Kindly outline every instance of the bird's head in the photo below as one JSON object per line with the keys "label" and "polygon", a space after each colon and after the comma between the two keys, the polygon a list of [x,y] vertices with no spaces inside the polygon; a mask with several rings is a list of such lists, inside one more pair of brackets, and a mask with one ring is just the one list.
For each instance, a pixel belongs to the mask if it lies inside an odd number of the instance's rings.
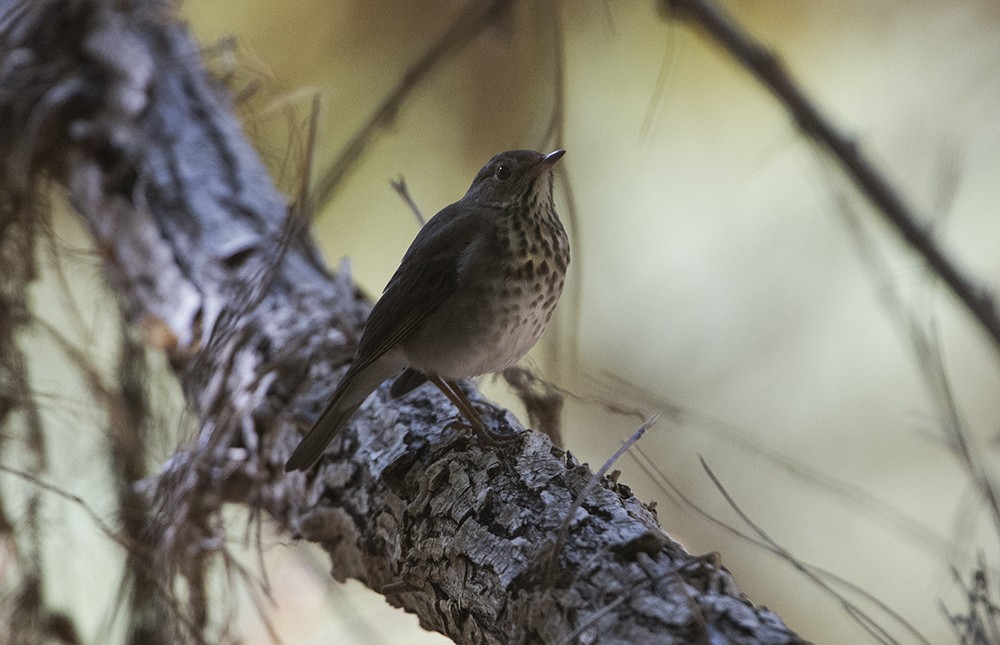
{"label": "bird's head", "polygon": [[506,208],[517,204],[536,205],[551,201],[552,181],[552,167],[565,154],[565,150],[558,150],[545,155],[531,150],[512,150],[497,154],[479,171],[466,194],[465,199],[472,199],[481,205],[499,208]]}

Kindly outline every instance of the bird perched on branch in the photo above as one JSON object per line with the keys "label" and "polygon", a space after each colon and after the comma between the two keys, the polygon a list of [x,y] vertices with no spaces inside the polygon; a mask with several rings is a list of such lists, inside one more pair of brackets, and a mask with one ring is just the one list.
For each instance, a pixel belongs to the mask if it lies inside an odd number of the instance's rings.
{"label": "bird perched on branch", "polygon": [[442,390],[484,440],[497,440],[455,381],[511,367],[532,348],[546,327],[562,291],[569,259],[569,242],[552,200],[553,165],[566,153],[561,149],[546,155],[529,150],[512,150],[495,155],[478,173],[464,197],[441,210],[421,228],[371,312],[352,363],[311,430],[303,438],[286,463],[285,471],[306,470],[314,465],[337,432],[343,428],[362,403],[382,383],[404,369],[391,388],[391,396],[400,396],[429,380]]}

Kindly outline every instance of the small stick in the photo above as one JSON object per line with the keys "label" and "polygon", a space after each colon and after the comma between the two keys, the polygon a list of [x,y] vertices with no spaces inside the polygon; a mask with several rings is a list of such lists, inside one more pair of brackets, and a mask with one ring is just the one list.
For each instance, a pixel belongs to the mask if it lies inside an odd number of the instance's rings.
{"label": "small stick", "polygon": [[403,175],[396,180],[390,180],[390,184],[409,207],[422,227],[426,222],[424,216],[409,193]]}
{"label": "small stick", "polygon": [[584,488],[578,495],[569,509],[557,535],[546,570],[546,579],[554,569],[557,557],[564,545],[567,538],[570,524],[577,511],[582,505],[584,500],[597,485],[615,462],[636,443],[647,430],[658,421],[659,415],[653,415],[636,430],[632,435],[603,465],[598,471],[594,473]]}

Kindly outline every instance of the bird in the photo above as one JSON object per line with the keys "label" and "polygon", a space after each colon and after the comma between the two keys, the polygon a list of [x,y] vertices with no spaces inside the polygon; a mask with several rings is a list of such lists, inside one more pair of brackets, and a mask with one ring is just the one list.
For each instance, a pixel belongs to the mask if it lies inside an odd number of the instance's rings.
{"label": "bird", "polygon": [[570,258],[569,240],[553,202],[553,167],[566,151],[561,149],[547,154],[529,150],[511,150],[494,155],[477,173],[464,197],[440,210],[418,232],[367,319],[352,362],[310,430],[298,444],[285,464],[285,472],[312,469],[332,440],[375,389],[395,375],[389,396],[398,397],[429,381],[439,388],[486,442],[499,436],[491,433],[456,381],[512,367],[535,345],[550,320],[563,288]]}

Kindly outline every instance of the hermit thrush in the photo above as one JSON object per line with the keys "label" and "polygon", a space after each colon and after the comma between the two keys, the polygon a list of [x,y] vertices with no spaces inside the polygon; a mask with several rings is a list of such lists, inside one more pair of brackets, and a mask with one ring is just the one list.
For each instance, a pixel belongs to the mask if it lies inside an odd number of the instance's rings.
{"label": "hermit thrush", "polygon": [[479,171],[463,198],[439,211],[418,233],[369,316],[352,363],[320,416],[286,462],[285,471],[309,469],[319,458],[327,445],[365,400],[382,382],[403,370],[390,389],[391,396],[401,396],[429,379],[440,388],[483,437],[492,436],[455,380],[509,368],[525,355],[541,336],[561,293],[569,260],[569,241],[554,207],[552,196],[552,167],[565,153],[561,149],[546,155],[531,151],[515,150],[497,154]]}

